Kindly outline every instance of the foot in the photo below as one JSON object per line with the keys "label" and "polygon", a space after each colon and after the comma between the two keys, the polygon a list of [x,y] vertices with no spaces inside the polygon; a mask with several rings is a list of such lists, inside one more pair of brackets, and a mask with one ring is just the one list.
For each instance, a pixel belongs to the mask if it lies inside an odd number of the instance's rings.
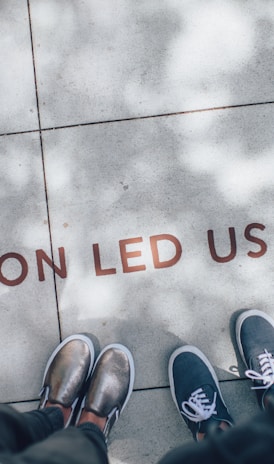
{"label": "foot", "polygon": [[113,344],[107,346],[100,354],[96,362],[92,373],[90,385],[86,395],[82,402],[82,406],[76,424],[79,425],[85,422],[92,422],[97,424],[104,434],[107,439],[111,429],[124,409],[129,399],[133,389],[134,377],[134,363],[133,358],[129,350],[121,344]]}
{"label": "foot", "polygon": [[176,350],[171,356],[169,363],[169,378],[172,397],[176,405],[179,412],[191,431],[195,440],[200,441],[213,429],[220,431],[233,426],[233,420],[229,414],[221,394],[217,377],[215,372],[209,361],[199,349],[193,346],[186,345]]}
{"label": "foot", "polygon": [[61,408],[64,418],[64,426],[67,427],[72,421],[76,405],[83,389],[90,375],[94,360],[94,348],[91,339],[87,336],[83,334],[69,336],[54,350],[47,363],[45,370],[42,384],[43,384],[40,394],[41,398],[39,408],[43,408],[53,406]]}
{"label": "foot", "polygon": [[274,321],[270,316],[263,312],[258,310],[247,310],[240,315],[236,322],[236,337],[239,350],[242,358],[247,368],[246,376],[252,380],[255,385],[251,388],[256,390],[257,397],[259,404],[262,409],[266,408],[270,397],[274,395],[274,360],[273,356],[274,352]]}

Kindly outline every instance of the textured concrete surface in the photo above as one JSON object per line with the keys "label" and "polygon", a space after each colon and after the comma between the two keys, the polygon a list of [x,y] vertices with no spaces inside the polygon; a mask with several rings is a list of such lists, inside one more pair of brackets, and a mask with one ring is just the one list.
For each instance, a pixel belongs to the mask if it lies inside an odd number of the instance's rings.
{"label": "textured concrete surface", "polygon": [[236,104],[256,103],[260,101],[269,101],[274,99],[272,46],[273,9],[268,1],[259,4],[255,0],[245,3],[238,1],[228,2],[214,0],[207,5],[201,0],[190,1],[166,0],[160,4],[155,0],[136,2],[132,0],[104,1],[99,8],[96,0],[85,0],[76,5],[73,1],[36,0],[30,2],[39,96],[42,127],[47,127],[134,117]]}
{"label": "textured concrete surface", "polygon": [[170,399],[166,364],[173,350],[184,343],[196,344],[209,358],[217,372],[228,405],[237,423],[259,410],[235,346],[234,325],[238,312],[244,308],[259,308],[274,316],[273,271],[273,132],[274,108],[272,31],[274,15],[269,2],[213,1],[206,5],[202,0],[175,0],[136,2],[130,0],[108,1],[84,0],[80,2],[45,0],[4,0],[1,5],[0,25],[2,32],[0,94],[0,178],[1,224],[0,291],[1,300],[0,355],[2,378],[0,401],[13,404],[22,411],[36,407],[44,367],[48,357],[60,340],[74,332],[87,331],[93,334],[97,350],[112,342],[124,343],[132,350],[136,365],[136,382],[132,399],[112,434],[110,456],[112,464],[153,463],[169,449],[191,438]]}

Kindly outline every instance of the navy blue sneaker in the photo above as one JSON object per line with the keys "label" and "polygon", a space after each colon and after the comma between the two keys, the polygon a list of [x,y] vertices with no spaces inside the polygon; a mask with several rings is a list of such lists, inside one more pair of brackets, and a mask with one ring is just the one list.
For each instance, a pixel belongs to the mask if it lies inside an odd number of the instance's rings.
{"label": "navy blue sneaker", "polygon": [[191,431],[195,440],[199,441],[202,434],[207,434],[212,430],[220,431],[221,422],[225,423],[225,427],[231,427],[233,424],[233,420],[228,411],[223,399],[216,374],[211,364],[204,354],[197,348],[193,346],[186,345],[176,350],[171,356],[169,362],[169,378],[172,397],[176,405],[179,412]]}
{"label": "navy blue sneaker", "polygon": [[243,312],[238,318],[236,322],[236,337],[239,350],[242,358],[247,368],[245,375],[253,381],[254,385],[252,388],[256,391],[258,401],[261,408],[265,410],[265,400],[268,393],[274,394],[274,320],[264,312],[255,309]]}

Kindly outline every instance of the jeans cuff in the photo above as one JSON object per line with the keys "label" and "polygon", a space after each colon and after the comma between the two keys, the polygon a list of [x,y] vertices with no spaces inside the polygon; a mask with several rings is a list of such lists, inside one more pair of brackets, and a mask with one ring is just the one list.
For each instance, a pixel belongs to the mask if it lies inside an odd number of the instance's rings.
{"label": "jeans cuff", "polygon": [[38,413],[42,413],[48,420],[52,429],[52,433],[63,428],[64,426],[64,419],[62,411],[57,407],[48,407],[35,411]]}
{"label": "jeans cuff", "polygon": [[85,422],[76,427],[78,428],[84,432],[88,432],[85,434],[89,436],[96,434],[96,436],[98,436],[100,441],[104,444],[105,448],[107,449],[106,439],[104,434],[96,424],[89,422]]}

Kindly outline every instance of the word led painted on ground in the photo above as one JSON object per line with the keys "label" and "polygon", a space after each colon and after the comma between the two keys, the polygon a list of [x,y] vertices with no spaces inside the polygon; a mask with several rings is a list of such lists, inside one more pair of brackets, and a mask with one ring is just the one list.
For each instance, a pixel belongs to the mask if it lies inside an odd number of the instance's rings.
{"label": "word led painted on ground", "polygon": [[[151,252],[153,265],[154,269],[161,269],[170,267],[176,265],[181,259],[183,252],[183,248],[180,240],[173,235],[169,234],[154,235],[149,237],[149,247]],[[15,286],[19,285],[27,278],[28,272],[28,264],[26,259],[21,254],[14,252],[10,252],[0,256],[0,283],[9,286]],[[142,236],[136,237],[119,240],[119,254],[123,273],[131,273],[147,270],[146,262],[134,264],[134,259],[138,259],[142,258],[142,250],[130,249],[130,245],[141,244],[144,240]],[[35,250],[38,275],[38,278],[41,282],[45,280],[44,264],[46,263],[59,277],[63,279],[67,277],[67,269],[65,255],[65,250],[62,246],[58,248],[59,260],[59,266],[41,249]],[[209,252],[212,259],[218,263],[226,263],[233,260],[236,256],[237,252],[237,242],[235,228],[229,226],[228,233],[229,238],[228,253],[224,256],[219,256],[215,244],[215,235],[213,230],[208,230],[207,235]],[[266,242],[254,234],[254,230],[264,230],[265,226],[259,223],[253,223],[246,226],[244,232],[244,236],[247,241],[255,244],[260,248],[256,251],[248,250],[247,255],[252,258],[259,258],[265,254],[267,250],[267,246]],[[106,267],[102,265],[101,250],[99,243],[92,244],[94,270],[95,276],[113,275],[117,274],[117,268],[113,267]],[[159,248],[160,242],[168,242],[172,245],[173,253],[168,259],[163,259],[160,255]],[[11,260],[15,260],[19,271],[19,275],[15,277],[5,275],[3,268]]]}

